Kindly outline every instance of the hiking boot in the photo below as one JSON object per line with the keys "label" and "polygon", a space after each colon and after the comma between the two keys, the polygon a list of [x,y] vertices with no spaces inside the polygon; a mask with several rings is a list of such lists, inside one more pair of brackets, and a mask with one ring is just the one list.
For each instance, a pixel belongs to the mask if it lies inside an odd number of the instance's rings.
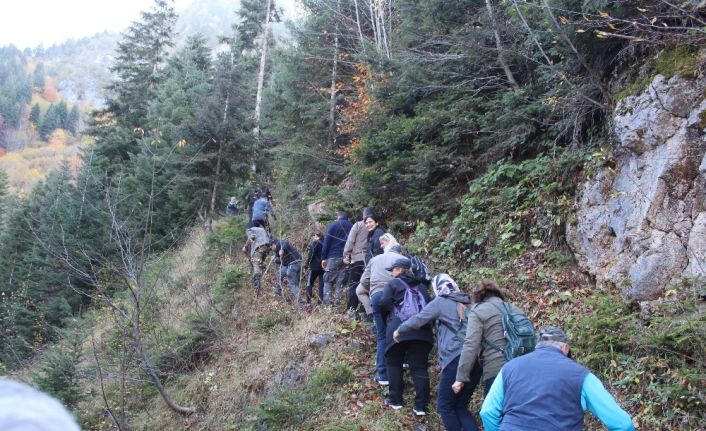
{"label": "hiking boot", "polygon": [[387,406],[393,409],[394,410],[399,410],[403,408],[403,406],[404,405],[400,404],[393,403],[391,399],[387,398],[385,398],[384,403]]}
{"label": "hiking boot", "polygon": [[376,374],[374,378],[375,381],[382,386],[386,386],[389,385],[389,381],[384,377],[378,374]]}
{"label": "hiking boot", "polygon": [[420,409],[413,408],[413,414],[418,417],[421,417],[426,416],[426,412],[424,410]]}

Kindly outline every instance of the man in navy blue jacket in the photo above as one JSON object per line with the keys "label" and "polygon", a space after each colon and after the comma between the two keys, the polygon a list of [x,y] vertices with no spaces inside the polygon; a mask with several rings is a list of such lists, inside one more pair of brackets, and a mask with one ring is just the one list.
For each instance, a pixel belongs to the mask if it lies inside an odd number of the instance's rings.
{"label": "man in navy blue jacket", "polygon": [[337,220],[332,223],[328,226],[324,239],[322,250],[322,266],[325,270],[324,279],[324,304],[328,304],[336,303],[342,292],[345,275],[345,270],[343,262],[343,252],[348,235],[352,227],[352,223],[348,219],[346,212],[339,210]]}

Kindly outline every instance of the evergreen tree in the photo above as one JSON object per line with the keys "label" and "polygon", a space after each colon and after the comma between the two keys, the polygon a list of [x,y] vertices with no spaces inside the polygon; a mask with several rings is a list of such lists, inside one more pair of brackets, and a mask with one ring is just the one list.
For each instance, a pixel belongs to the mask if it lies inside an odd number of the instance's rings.
{"label": "evergreen tree", "polygon": [[39,127],[39,133],[40,137],[44,140],[48,140],[48,139],[53,131],[61,127],[61,114],[57,107],[57,105],[51,104],[45,113],[42,119],[41,124]]}
{"label": "evergreen tree", "polygon": [[68,108],[66,102],[62,100],[56,105],[55,110],[56,119],[57,127],[62,129],[67,130],[68,120],[69,115]]}
{"label": "evergreen tree", "polygon": [[75,136],[77,132],[80,119],[80,115],[78,107],[75,103],[68,115],[66,123],[64,128],[69,132]]}
{"label": "evergreen tree", "polygon": [[4,128],[17,128],[19,124],[25,105],[31,100],[32,90],[31,78],[26,71],[26,60],[22,53],[11,45],[4,47],[0,47],[0,139]]}
{"label": "evergreen tree", "polygon": [[35,127],[39,127],[40,124],[41,114],[40,108],[37,102],[32,106],[29,117],[29,121],[35,125]]}
{"label": "evergreen tree", "polygon": [[37,64],[33,73],[33,83],[34,87],[38,88],[40,92],[44,90],[45,82],[45,71],[44,64],[40,62]]}

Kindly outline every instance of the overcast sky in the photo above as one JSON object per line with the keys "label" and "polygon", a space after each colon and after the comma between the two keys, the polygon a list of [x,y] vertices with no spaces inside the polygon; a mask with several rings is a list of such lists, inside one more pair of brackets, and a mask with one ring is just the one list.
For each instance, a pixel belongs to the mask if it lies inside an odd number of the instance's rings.
{"label": "overcast sky", "polygon": [[[0,12],[0,46],[12,44],[21,49],[42,44],[46,47],[65,41],[66,39],[86,37],[105,30],[114,31],[121,31],[140,18],[140,12],[151,8],[154,0],[4,0]],[[179,11],[195,0],[176,0],[176,10]]]}

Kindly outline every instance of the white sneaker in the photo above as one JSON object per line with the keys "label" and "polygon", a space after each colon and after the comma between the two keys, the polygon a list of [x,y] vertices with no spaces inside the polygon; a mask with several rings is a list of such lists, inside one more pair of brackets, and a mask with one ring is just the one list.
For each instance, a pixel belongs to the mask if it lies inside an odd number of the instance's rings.
{"label": "white sneaker", "polygon": [[418,410],[414,408],[412,410],[415,416],[420,416],[418,417],[426,416],[426,412],[422,410]]}

